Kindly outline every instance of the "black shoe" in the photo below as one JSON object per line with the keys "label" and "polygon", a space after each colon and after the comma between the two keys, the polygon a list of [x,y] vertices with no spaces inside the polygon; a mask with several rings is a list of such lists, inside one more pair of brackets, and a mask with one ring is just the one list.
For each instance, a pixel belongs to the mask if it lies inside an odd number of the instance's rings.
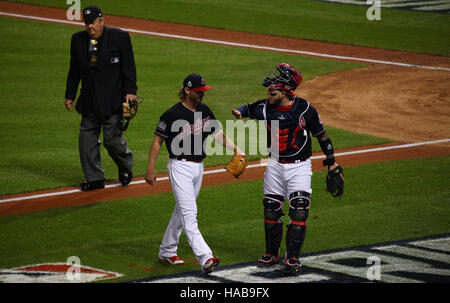
{"label": "black shoe", "polygon": [[124,186],[128,185],[131,181],[133,176],[132,172],[128,172],[130,173],[119,173],[119,181],[120,181],[122,186]]}
{"label": "black shoe", "polygon": [[273,265],[278,263],[278,256],[276,256],[276,257],[270,254],[265,254],[265,255],[259,258],[258,261],[257,266],[260,267],[264,268],[265,267],[269,267]]}
{"label": "black shoe", "polygon": [[99,180],[101,181],[91,181],[93,182],[84,181],[84,182],[80,184],[81,191],[89,191],[97,189],[100,189],[105,187],[104,182],[104,180]]}
{"label": "black shoe", "polygon": [[293,273],[299,273],[301,270],[302,264],[299,260],[298,258],[293,258],[287,259],[286,257],[285,266],[286,270]]}

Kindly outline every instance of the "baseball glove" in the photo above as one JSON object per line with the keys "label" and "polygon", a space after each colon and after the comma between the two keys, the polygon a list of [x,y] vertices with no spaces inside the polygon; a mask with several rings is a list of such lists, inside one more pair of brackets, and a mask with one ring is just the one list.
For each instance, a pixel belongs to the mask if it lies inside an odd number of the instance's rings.
{"label": "baseball glove", "polygon": [[130,120],[134,118],[137,113],[138,107],[139,104],[143,102],[143,98],[142,97],[138,97],[136,98],[138,99],[127,102],[123,102],[122,107],[122,117],[120,125],[120,130],[124,131],[128,128],[129,122]]}
{"label": "baseball glove", "polygon": [[239,155],[235,153],[230,163],[227,164],[225,168],[230,173],[236,178],[238,178],[246,169],[248,163],[248,159],[246,155]]}
{"label": "baseball glove", "polygon": [[333,169],[328,171],[328,173],[326,179],[327,190],[333,197],[337,197],[341,198],[343,194],[344,190],[344,179],[343,168],[339,165],[338,165]]}

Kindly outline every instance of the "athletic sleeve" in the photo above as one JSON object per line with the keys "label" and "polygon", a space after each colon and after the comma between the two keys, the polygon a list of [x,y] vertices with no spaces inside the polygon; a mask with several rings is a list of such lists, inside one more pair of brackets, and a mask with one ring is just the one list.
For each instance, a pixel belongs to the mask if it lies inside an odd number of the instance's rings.
{"label": "athletic sleeve", "polygon": [[325,132],[325,129],[323,125],[319,115],[317,111],[311,104],[308,110],[308,115],[307,119],[309,120],[307,123],[311,132],[311,134],[315,137],[317,137],[321,135]]}
{"label": "athletic sleeve", "polygon": [[237,108],[241,113],[243,118],[248,117],[251,119],[261,120],[265,120],[265,114],[264,114],[266,99],[262,99],[250,104],[246,104]]}
{"label": "athletic sleeve", "polygon": [[156,128],[155,133],[156,134],[164,138],[169,138],[170,126],[170,121],[168,113],[166,111],[160,118]]}

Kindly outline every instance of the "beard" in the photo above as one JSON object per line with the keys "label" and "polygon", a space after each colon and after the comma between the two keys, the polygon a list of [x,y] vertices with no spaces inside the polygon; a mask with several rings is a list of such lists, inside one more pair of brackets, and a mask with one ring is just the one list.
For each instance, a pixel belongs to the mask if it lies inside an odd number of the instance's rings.
{"label": "beard", "polygon": [[282,97],[275,98],[271,97],[273,98],[269,98],[269,104],[272,106],[277,106],[281,103],[282,99]]}
{"label": "beard", "polygon": [[193,104],[198,105],[202,103],[203,95],[199,95],[195,97],[191,96],[189,96],[190,101],[191,101]]}

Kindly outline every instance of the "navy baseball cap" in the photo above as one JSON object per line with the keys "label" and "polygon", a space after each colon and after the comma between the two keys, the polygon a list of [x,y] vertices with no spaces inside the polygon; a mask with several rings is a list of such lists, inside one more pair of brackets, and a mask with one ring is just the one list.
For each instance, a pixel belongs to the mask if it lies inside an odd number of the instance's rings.
{"label": "navy baseball cap", "polygon": [[94,5],[93,6],[89,6],[84,8],[83,11],[83,18],[85,23],[91,23],[96,19],[99,17],[102,17],[102,13],[99,7],[98,7]]}
{"label": "navy baseball cap", "polygon": [[187,87],[196,91],[200,92],[212,89],[212,87],[206,85],[206,83],[204,79],[200,74],[194,73],[189,75],[184,79],[183,83],[183,87]]}

